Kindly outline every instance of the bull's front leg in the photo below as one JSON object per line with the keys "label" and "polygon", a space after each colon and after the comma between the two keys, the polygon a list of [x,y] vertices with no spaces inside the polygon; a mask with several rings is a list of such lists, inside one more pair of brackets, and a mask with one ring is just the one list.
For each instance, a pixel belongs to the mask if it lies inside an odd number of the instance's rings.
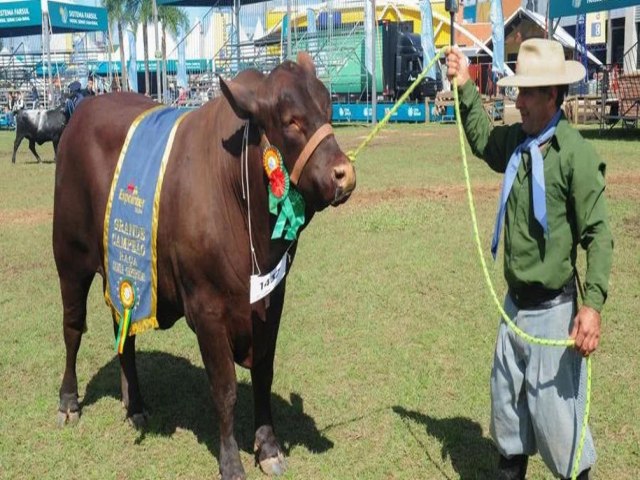
{"label": "bull's front leg", "polygon": [[282,475],[286,469],[286,462],[281,448],[276,438],[273,425],[271,406],[271,391],[273,376],[273,367],[278,329],[283,306],[284,294],[284,284],[271,294],[270,305],[268,309],[266,322],[260,319],[257,315],[253,315],[254,347],[254,364],[251,369],[252,384],[254,396],[254,418],[256,430],[254,448],[256,461],[264,473],[271,475]]}
{"label": "bull's front leg", "polygon": [[[203,361],[210,383],[213,401],[219,419],[220,441],[220,448],[219,467],[222,480],[244,480],[246,476],[241,462],[237,443],[234,434],[234,412],[237,396],[237,383],[234,360],[228,333],[220,317],[210,312],[204,312],[199,314],[194,324]],[[202,311],[207,307],[198,309],[191,309],[191,311]]]}

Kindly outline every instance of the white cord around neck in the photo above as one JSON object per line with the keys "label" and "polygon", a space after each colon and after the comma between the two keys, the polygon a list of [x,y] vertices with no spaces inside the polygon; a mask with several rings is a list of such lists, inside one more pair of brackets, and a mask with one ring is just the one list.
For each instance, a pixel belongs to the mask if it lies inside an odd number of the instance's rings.
{"label": "white cord around neck", "polygon": [[248,152],[249,144],[248,140],[249,134],[249,123],[248,120],[245,124],[242,145],[241,174],[242,194],[247,203],[248,228],[251,254],[252,258],[252,275],[255,274],[261,275],[253,242],[252,233],[249,180],[248,167]]}

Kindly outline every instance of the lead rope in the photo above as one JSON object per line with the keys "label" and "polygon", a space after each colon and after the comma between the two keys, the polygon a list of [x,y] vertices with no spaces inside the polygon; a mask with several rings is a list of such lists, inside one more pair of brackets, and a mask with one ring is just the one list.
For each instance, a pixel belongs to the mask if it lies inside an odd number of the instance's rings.
{"label": "lead rope", "polygon": [[[457,88],[457,79],[454,78],[452,83],[457,126],[469,207],[471,216],[476,247],[486,283],[502,317],[514,333],[529,343],[538,345],[571,348],[575,346],[575,341],[571,339],[547,339],[535,337],[523,331],[509,318],[497,296],[484,258],[478,229],[476,212],[472,193],[460,113],[459,99]],[[412,92],[425,77],[434,64],[445,51],[447,47],[442,47],[407,90],[355,150],[346,153],[350,160],[354,163],[358,155],[364,147],[368,145]],[[592,379],[591,357],[587,356],[586,361],[587,375],[585,408],[578,447],[574,456],[571,479],[576,480],[582,456],[590,412]],[[582,286],[578,279],[578,283],[582,300],[583,296]]]}

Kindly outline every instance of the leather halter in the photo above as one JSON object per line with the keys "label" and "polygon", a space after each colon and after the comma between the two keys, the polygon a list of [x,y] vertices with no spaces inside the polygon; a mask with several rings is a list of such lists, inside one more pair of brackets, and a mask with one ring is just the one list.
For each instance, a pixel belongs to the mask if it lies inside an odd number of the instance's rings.
{"label": "leather halter", "polygon": [[[305,146],[294,164],[293,170],[290,174],[290,181],[295,185],[297,185],[300,176],[309,159],[322,141],[327,137],[334,134],[332,127],[328,122],[319,127],[309,140]],[[262,139],[262,143],[267,146],[271,144],[263,132]]]}

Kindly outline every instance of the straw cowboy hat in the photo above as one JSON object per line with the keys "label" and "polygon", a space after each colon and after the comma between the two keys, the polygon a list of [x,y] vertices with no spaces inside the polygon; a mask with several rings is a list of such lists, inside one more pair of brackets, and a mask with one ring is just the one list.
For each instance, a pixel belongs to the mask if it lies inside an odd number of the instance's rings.
{"label": "straw cowboy hat", "polygon": [[571,84],[582,80],[586,74],[584,66],[579,62],[571,60],[565,60],[564,50],[561,44],[552,40],[533,38],[522,42],[518,54],[515,75],[503,78],[498,81],[498,86],[503,87],[513,86],[518,87],[533,87]]}

